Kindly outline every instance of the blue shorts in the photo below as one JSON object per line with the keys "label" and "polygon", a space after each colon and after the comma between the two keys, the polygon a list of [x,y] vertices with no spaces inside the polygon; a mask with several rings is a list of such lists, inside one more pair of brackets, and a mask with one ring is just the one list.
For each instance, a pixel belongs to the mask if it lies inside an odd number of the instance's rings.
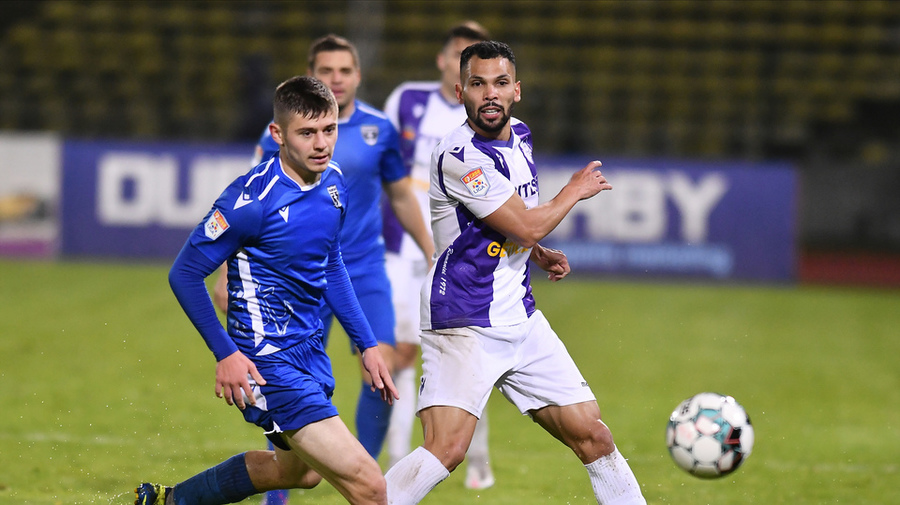
{"label": "blue shorts", "polygon": [[[365,268],[355,268],[362,273],[355,275],[351,275],[351,282],[365,316],[371,326],[377,342],[395,346],[395,336],[394,332],[395,320],[391,288],[383,261],[368,263]],[[328,337],[333,319],[333,314],[330,307],[323,301],[320,310],[320,317],[324,325],[324,339],[327,346]],[[351,349],[355,352],[355,346],[351,345]],[[348,271],[352,269],[349,265]]]}
{"label": "blue shorts", "polygon": [[246,421],[261,427],[275,444],[282,448],[288,449],[279,436],[280,432],[299,429],[309,424],[338,415],[337,409],[331,402],[335,384],[330,361],[320,338],[313,337],[292,347],[264,356],[250,357],[266,382],[265,386],[252,385],[257,402],[255,406],[248,405],[242,412]]}

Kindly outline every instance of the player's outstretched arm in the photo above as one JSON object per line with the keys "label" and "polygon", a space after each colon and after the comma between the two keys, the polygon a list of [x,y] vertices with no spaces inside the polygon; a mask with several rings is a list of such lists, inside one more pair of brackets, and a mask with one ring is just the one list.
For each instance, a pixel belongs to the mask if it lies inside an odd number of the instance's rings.
{"label": "player's outstretched arm", "polygon": [[216,369],[216,397],[224,398],[229,405],[237,404],[240,409],[246,409],[246,404],[243,397],[245,394],[251,405],[255,405],[256,401],[249,383],[248,374],[260,385],[265,385],[266,381],[261,376],[253,362],[239,351],[238,351],[217,362]]}
{"label": "player's outstretched arm", "polygon": [[574,173],[568,182],[553,199],[528,210],[523,200],[515,193],[499,208],[481,220],[486,224],[522,247],[533,247],[557,226],[578,201],[592,197],[604,190],[613,188],[598,169],[602,164],[598,161],[593,161],[582,169]]}
{"label": "player's outstretched arm", "polygon": [[362,364],[372,378],[372,389],[380,391],[382,400],[392,404],[395,399],[399,399],[398,393],[390,375],[389,370],[383,359],[377,345],[366,349],[362,353]]}

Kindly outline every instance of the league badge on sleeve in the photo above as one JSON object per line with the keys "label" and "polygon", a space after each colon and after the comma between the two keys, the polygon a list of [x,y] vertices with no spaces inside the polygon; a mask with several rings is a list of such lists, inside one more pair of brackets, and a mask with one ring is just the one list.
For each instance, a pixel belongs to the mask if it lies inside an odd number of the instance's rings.
{"label": "league badge on sleeve", "polygon": [[220,236],[228,229],[230,225],[220,211],[216,209],[206,222],[204,228],[206,236],[211,240],[215,240]]}
{"label": "league badge on sleeve", "polygon": [[472,196],[480,196],[486,193],[490,186],[488,179],[482,168],[476,168],[463,176],[460,180],[466,187]]}

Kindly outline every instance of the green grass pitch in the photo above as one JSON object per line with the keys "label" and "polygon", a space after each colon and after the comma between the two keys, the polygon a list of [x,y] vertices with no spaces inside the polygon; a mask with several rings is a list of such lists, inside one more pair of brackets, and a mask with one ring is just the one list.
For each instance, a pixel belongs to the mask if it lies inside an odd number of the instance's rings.
{"label": "green grass pitch", "polygon": [[[900,292],[888,290],[604,281],[574,277],[560,283],[535,282],[536,299],[596,392],[605,419],[639,479],[649,504],[896,504],[900,460]],[[141,479],[173,484],[238,452],[265,446],[261,432],[213,395],[214,360],[177,304],[167,285],[167,265],[25,262],[0,259],[0,413],[0,504],[131,504],[131,489]],[[460,470],[432,492],[425,504],[595,504],[585,472],[573,455],[495,393],[490,402],[492,458],[498,485],[481,493],[465,490]],[[684,398],[708,389],[733,395],[748,410],[757,432],[754,452],[738,472],[715,482],[695,479],[675,467],[664,445],[664,429],[670,411]],[[335,402],[350,425],[359,377],[345,338],[335,334],[331,344],[338,385]],[[292,503],[343,504],[327,482],[313,490],[293,493]]]}

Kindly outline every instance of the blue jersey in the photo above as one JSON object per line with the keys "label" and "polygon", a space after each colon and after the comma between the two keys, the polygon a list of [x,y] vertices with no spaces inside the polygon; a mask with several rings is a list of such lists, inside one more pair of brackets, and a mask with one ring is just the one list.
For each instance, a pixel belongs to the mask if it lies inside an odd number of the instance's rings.
{"label": "blue jersey", "polygon": [[[382,184],[394,182],[407,175],[399,151],[399,138],[396,130],[385,114],[357,99],[354,112],[349,118],[338,120],[338,136],[333,158],[340,166],[347,182],[347,214],[341,241],[343,258],[352,277],[367,274],[369,261],[383,261],[385,247],[382,235],[382,219],[381,206]],[[272,138],[268,128],[263,133],[257,147],[257,155],[261,161],[270,158],[279,148]]]}
{"label": "blue jersey", "polygon": [[[315,185],[302,186],[284,172],[278,157],[273,157],[234,181],[220,196],[207,216],[193,231],[172,268],[170,281],[180,303],[219,360],[239,349],[248,356],[265,356],[321,335],[323,326],[318,316],[323,296],[358,347],[363,349],[377,345],[372,332],[360,309],[341,258],[339,236],[346,217],[346,183],[338,166],[332,162]],[[229,302],[227,336],[218,321],[202,280],[223,262],[228,261],[228,280]]]}

